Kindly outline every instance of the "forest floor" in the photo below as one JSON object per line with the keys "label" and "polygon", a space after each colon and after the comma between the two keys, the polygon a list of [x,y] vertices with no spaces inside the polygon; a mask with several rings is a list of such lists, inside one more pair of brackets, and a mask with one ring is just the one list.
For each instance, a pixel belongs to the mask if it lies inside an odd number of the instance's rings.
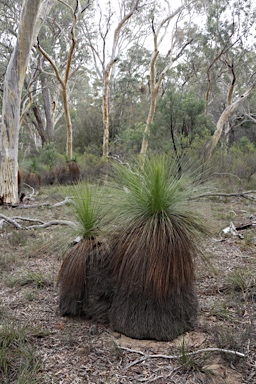
{"label": "forest floor", "polygon": [[[203,240],[202,250],[205,260],[199,256],[196,262],[196,282],[200,308],[197,325],[194,330],[170,342],[158,342],[151,340],[134,340],[114,332],[110,328],[78,318],[63,318],[58,313],[58,292],[55,280],[63,258],[63,242],[73,238],[68,226],[52,226],[42,229],[18,230],[6,224],[0,229],[0,383],[43,383],[47,384],[104,383],[135,383],[178,384],[182,383],[251,384],[256,382],[256,225],[239,231],[242,236],[223,235],[222,230],[232,221],[236,226],[256,221],[256,202],[242,197],[216,197],[209,199],[201,199],[194,203],[200,211],[205,214],[207,225],[211,231],[210,237]],[[51,206],[25,208],[0,208],[0,214],[10,217],[26,217],[45,221],[65,219],[72,220],[68,206],[51,207]],[[65,189],[42,189],[33,203],[49,202],[53,204],[65,198]],[[243,357],[219,349],[243,353]],[[24,226],[25,220],[15,219]],[[219,350],[210,351],[211,347]]]}

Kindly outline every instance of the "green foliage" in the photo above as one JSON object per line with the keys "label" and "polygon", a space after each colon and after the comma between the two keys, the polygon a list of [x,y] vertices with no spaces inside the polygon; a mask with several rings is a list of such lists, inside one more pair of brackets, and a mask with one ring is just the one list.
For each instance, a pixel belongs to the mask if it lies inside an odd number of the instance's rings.
{"label": "green foliage", "polygon": [[9,243],[12,245],[16,246],[20,246],[21,247],[26,245],[28,238],[26,232],[20,230],[16,230],[11,233],[9,237]]}
{"label": "green foliage", "polygon": [[85,239],[92,239],[96,237],[102,229],[106,216],[106,207],[103,201],[101,196],[102,190],[98,187],[92,186],[88,184],[81,183],[73,187],[73,197],[74,195],[73,209],[77,220],[78,226],[75,232]]}
{"label": "green foliage", "polygon": [[243,297],[244,300],[249,300],[255,297],[256,293],[256,289],[255,270],[248,271],[244,270],[235,270],[230,273],[226,276],[224,288],[227,293],[241,293]]}
{"label": "green foliage", "polygon": [[[80,167],[81,173],[81,177],[88,182],[98,182],[98,181],[104,172],[104,170],[107,166],[107,161],[98,155],[91,153],[91,148],[93,153],[94,151],[91,147],[90,149],[90,153],[87,147],[83,155],[78,158],[78,163]],[[96,148],[94,152],[97,152]]]}
{"label": "green foliage", "polygon": [[30,173],[39,173],[41,169],[40,162],[39,164],[39,159],[37,158],[32,158],[30,163],[29,165],[29,169],[28,169]]}
{"label": "green foliage", "polygon": [[31,271],[28,271],[22,274],[20,273],[13,276],[8,276],[6,279],[6,284],[10,287],[19,286],[32,285],[39,289],[45,287],[43,286],[48,286],[53,284],[51,280],[46,278],[42,272],[40,272],[36,273]]}
{"label": "green foliage", "polygon": [[117,149],[118,153],[123,152],[129,155],[129,154],[133,155],[139,153],[142,141],[144,129],[145,129],[145,124],[140,123],[136,123],[133,127],[123,128],[123,129],[119,131],[119,133],[116,138],[117,144],[115,144],[115,148]]}
{"label": "green foliage", "polygon": [[118,219],[122,223],[129,223],[129,225],[137,225],[145,220],[152,220],[157,226],[159,221],[166,220],[171,226],[175,223],[180,226],[188,229],[190,226],[199,229],[200,227],[195,215],[190,212],[187,206],[187,202],[194,189],[192,180],[188,170],[180,175],[179,165],[176,161],[165,156],[156,156],[158,157],[147,158],[143,167],[140,159],[134,163],[131,170],[124,166],[114,165],[116,182],[124,189],[118,191]]}
{"label": "green foliage", "polygon": [[[226,349],[241,352],[246,351],[246,347],[250,342],[251,336],[253,329],[253,322],[248,322],[244,328],[238,327],[238,328],[233,326],[226,327],[222,325],[221,328],[217,328],[214,330],[216,343],[218,348]],[[222,355],[223,359],[229,362],[237,362],[240,358],[234,354],[223,353]]]}
{"label": "green foliage", "polygon": [[197,372],[195,371],[207,373],[210,377],[211,373],[211,372],[206,370],[206,364],[209,359],[209,355],[203,354],[199,354],[195,355],[191,354],[189,355],[186,348],[184,338],[182,339],[181,350],[181,363],[182,369],[186,372],[192,371]]}
{"label": "green foliage", "polygon": [[214,125],[210,117],[205,115],[205,100],[196,96],[195,94],[191,92],[184,94],[172,88],[167,91],[163,98],[159,101],[156,113],[155,121],[152,128],[152,135],[150,141],[150,147],[157,151],[159,148],[167,152],[174,148],[178,155],[186,153],[195,154],[198,158],[198,148],[202,152],[205,144],[214,130]]}
{"label": "green foliage", "polygon": [[40,378],[40,371],[41,365],[40,361],[35,354],[32,337],[38,333],[38,330],[30,329],[24,326],[20,326],[11,322],[12,323],[2,323],[0,330],[0,370],[2,382],[9,383],[13,382],[21,384],[35,384],[40,382],[44,383]]}
{"label": "green foliage", "polygon": [[248,138],[244,136],[236,143],[231,147],[230,151],[234,156],[239,157],[241,154],[245,155],[249,152],[256,152],[256,149],[254,145],[250,142]]}
{"label": "green foliage", "polygon": [[249,182],[254,174],[256,173],[256,149],[254,145],[250,142],[248,138],[242,137],[237,143],[233,144],[227,154],[225,159],[226,167],[229,168],[229,172],[233,173],[241,179],[246,180]]}
{"label": "green foliage", "polygon": [[52,141],[51,143],[45,145],[43,148],[41,152],[40,159],[41,161],[47,168],[49,171],[55,165],[58,157],[58,153],[56,149],[55,145]]}

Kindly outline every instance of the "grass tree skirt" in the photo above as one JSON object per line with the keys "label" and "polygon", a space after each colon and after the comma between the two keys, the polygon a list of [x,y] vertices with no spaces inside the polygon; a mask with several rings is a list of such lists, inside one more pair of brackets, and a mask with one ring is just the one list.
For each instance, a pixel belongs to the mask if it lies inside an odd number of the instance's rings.
{"label": "grass tree skirt", "polygon": [[[196,323],[198,308],[198,301],[194,286],[194,269],[193,260],[196,250],[186,233],[181,231],[173,235],[175,228],[170,232],[165,226],[156,224],[151,231],[147,230],[146,242],[144,240],[143,227],[139,227],[123,233],[118,238],[112,252],[113,268],[116,279],[116,288],[109,314],[110,324],[114,330],[133,338],[144,339],[151,339],[167,341],[175,338],[181,334],[192,329]],[[175,241],[172,240],[175,235]]]}
{"label": "grass tree skirt", "polygon": [[135,291],[128,293],[126,289],[120,289],[115,293],[109,314],[110,324],[113,330],[132,338],[143,339],[153,339],[161,341],[168,341],[172,340],[181,334],[194,328],[197,317],[198,307],[198,302],[196,294],[193,288],[189,290],[182,290],[178,293],[170,294],[164,301],[160,301],[145,294],[141,294]]}
{"label": "grass tree skirt", "polygon": [[112,285],[109,278],[108,269],[104,262],[104,256],[105,250],[103,245],[92,240],[83,240],[70,249],[63,262],[58,276],[59,298],[59,311],[62,316],[81,316],[104,323],[108,323],[108,313],[112,299]]}

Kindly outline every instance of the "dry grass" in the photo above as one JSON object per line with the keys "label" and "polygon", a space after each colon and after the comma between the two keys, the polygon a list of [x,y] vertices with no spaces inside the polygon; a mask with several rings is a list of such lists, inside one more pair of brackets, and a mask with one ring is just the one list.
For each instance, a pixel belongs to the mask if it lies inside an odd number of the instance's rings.
{"label": "dry grass", "polygon": [[[71,241],[68,228],[63,236],[63,228],[55,227],[27,232],[4,226],[0,233],[1,238],[0,253],[0,383],[61,383],[65,384],[84,383],[96,384],[103,383],[172,383],[176,384],[185,383],[251,384],[256,382],[256,332],[255,321],[256,305],[255,290],[256,262],[256,227],[243,230],[244,239],[233,237],[220,238],[219,234],[223,228],[229,225],[231,214],[234,224],[240,224],[248,221],[250,216],[255,214],[255,204],[245,199],[219,199],[194,202],[207,215],[207,223],[211,228],[213,235],[203,243],[203,251],[211,265],[204,263],[200,257],[196,262],[197,288],[200,306],[200,314],[196,328],[171,342],[159,342],[148,340],[135,340],[113,332],[107,327],[79,318],[62,318],[57,311],[58,303],[58,292],[56,286],[56,278],[61,264],[66,241]],[[63,206],[58,208],[37,208],[22,210],[7,210],[1,207],[0,212],[9,216],[17,215],[42,219],[46,221],[52,219],[72,219],[68,206]],[[42,189],[36,200],[56,202],[62,200],[69,192],[65,190]],[[210,347],[236,350],[246,354],[245,360],[225,353],[205,353],[188,357],[189,352]],[[181,355],[182,359],[172,360],[160,358],[149,358],[140,361],[141,355],[119,348],[124,347],[150,354]],[[12,334],[12,344],[7,342]],[[7,343],[11,350],[5,350]],[[22,361],[24,370],[20,370]]]}

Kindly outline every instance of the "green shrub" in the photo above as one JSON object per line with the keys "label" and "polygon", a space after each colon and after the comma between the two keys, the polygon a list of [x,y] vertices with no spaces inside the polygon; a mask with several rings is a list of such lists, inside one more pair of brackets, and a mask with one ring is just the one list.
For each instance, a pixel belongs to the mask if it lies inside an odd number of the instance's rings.
{"label": "green shrub", "polygon": [[47,168],[49,170],[56,164],[58,156],[58,153],[53,142],[50,143],[45,145],[42,150],[41,152],[40,159],[41,161]]}

